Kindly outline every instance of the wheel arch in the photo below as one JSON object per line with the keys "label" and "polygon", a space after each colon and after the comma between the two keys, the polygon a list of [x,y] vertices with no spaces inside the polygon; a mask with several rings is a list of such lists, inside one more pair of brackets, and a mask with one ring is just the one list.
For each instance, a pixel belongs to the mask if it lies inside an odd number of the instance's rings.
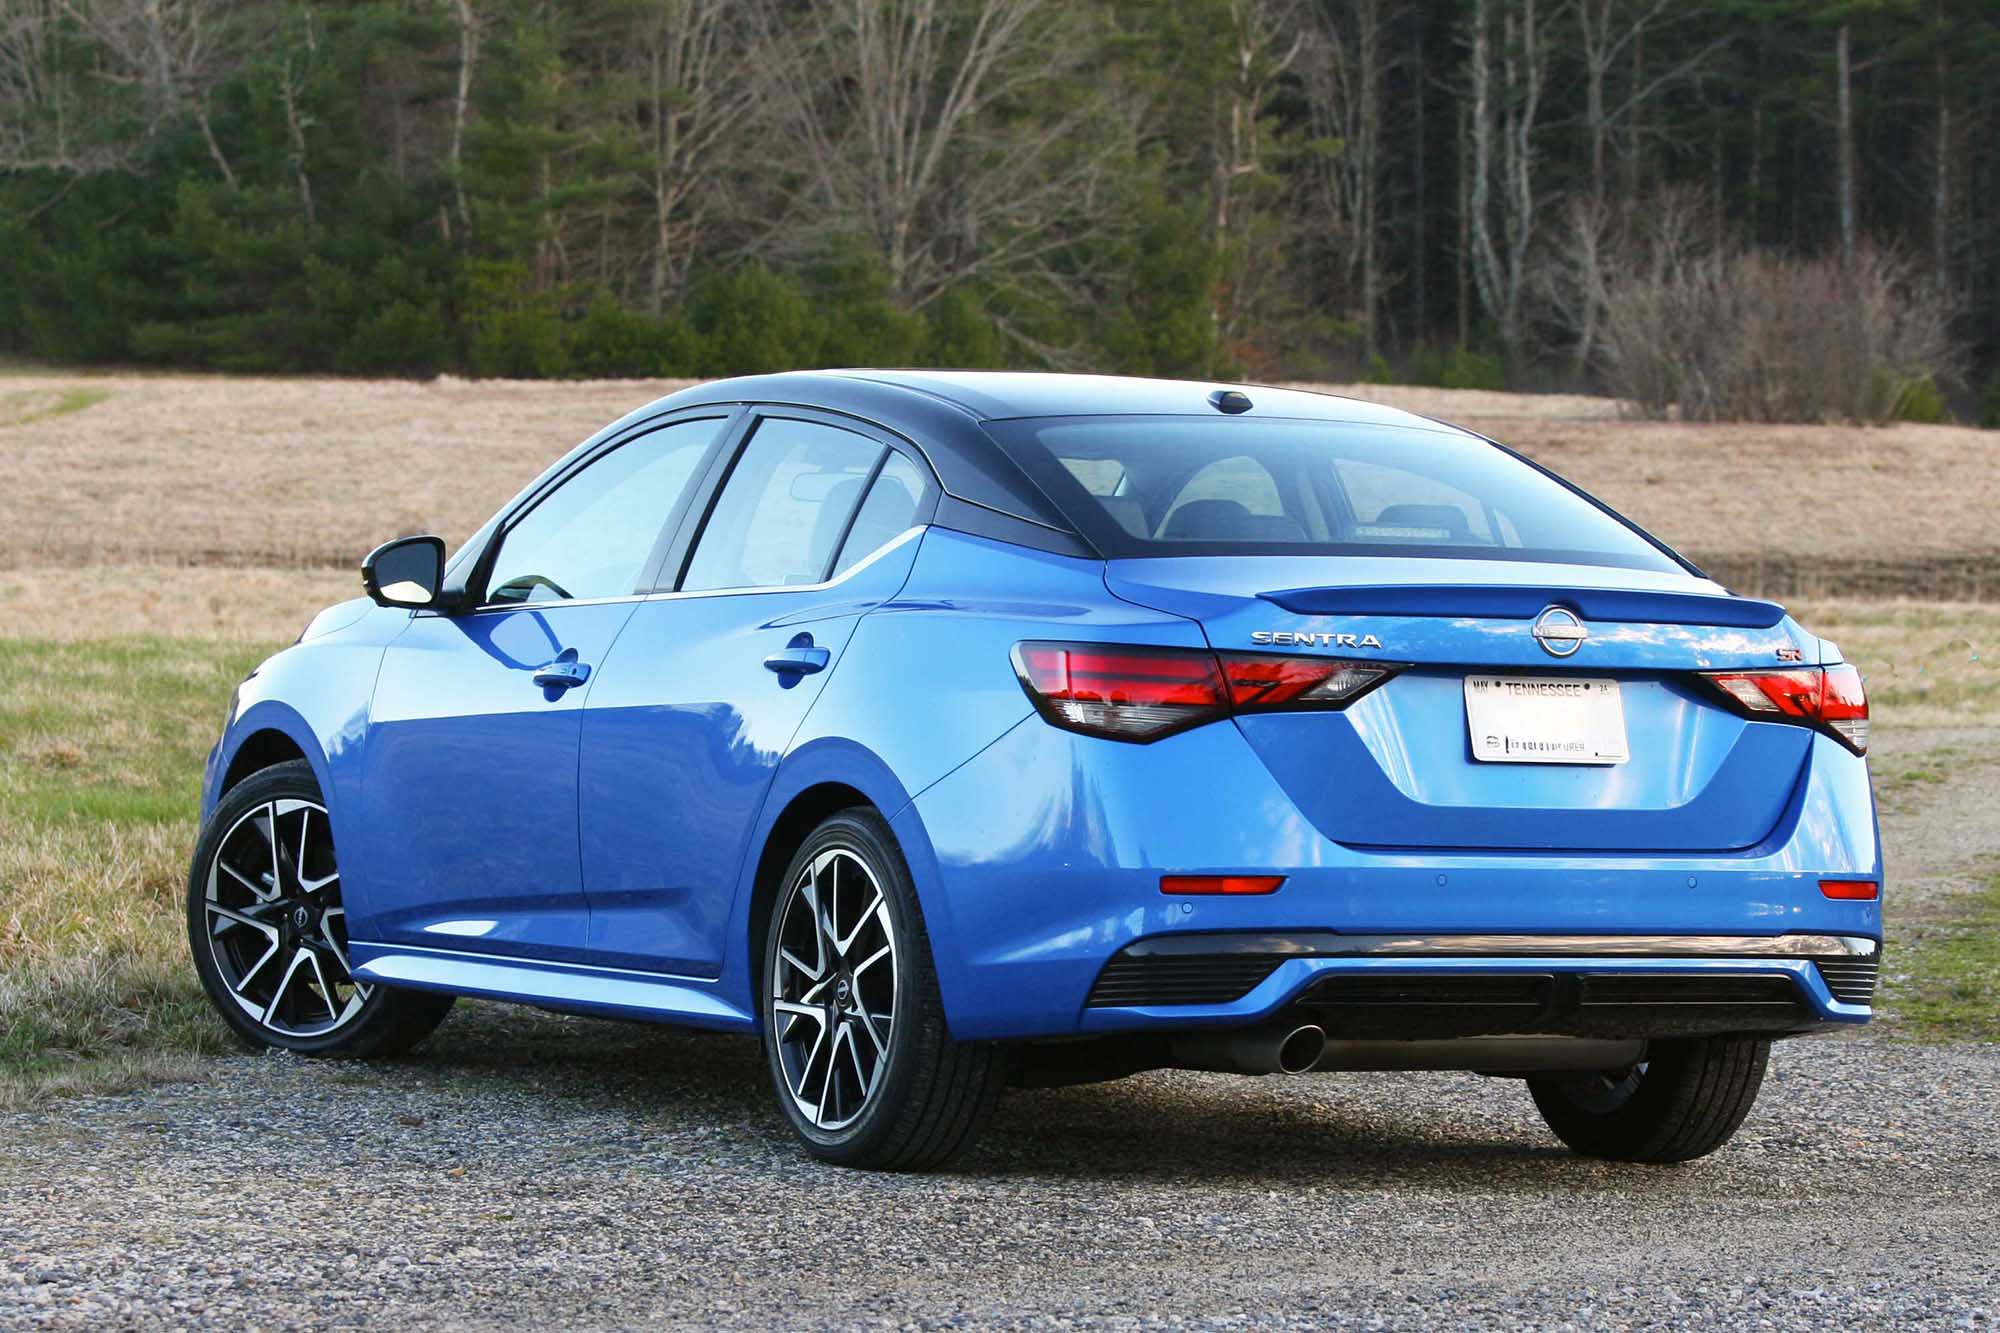
{"label": "wheel arch", "polygon": [[222,796],[256,772],[287,762],[307,759],[306,753],[288,733],[273,726],[262,728],[246,736],[236,748],[218,785],[217,796]]}
{"label": "wheel arch", "polygon": [[[761,983],[767,917],[787,863],[813,829],[838,809],[868,807],[888,825],[912,879],[942,979],[953,938],[947,905],[937,887],[935,855],[915,816],[908,791],[893,771],[871,750],[845,738],[821,738],[798,748],[781,763],[745,855],[723,972],[740,980],[728,988],[746,1011],[758,1014],[757,991]],[[948,1018],[951,986],[943,984]]]}
{"label": "wheel arch", "polygon": [[747,920],[748,978],[754,994],[761,981],[770,914],[788,864],[812,832],[829,817],[845,809],[864,808],[881,813],[863,791],[844,783],[825,780],[796,794],[778,815],[766,837],[754,870]]}
{"label": "wheel arch", "polygon": [[243,712],[231,727],[218,749],[211,772],[214,776],[203,803],[204,818],[230,789],[254,773],[275,764],[302,759],[310,765],[330,812],[333,808],[333,791],[325,755],[313,730],[297,712],[273,700],[263,700]]}

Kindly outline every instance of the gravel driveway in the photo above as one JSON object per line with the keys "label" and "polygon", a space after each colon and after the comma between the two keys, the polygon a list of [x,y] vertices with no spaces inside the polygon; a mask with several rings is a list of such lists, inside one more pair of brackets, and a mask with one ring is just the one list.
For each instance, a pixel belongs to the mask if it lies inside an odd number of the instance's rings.
{"label": "gravel driveway", "polygon": [[1684,1168],[1611,1167],[1568,1156],[1542,1128],[1519,1084],[1464,1075],[1268,1077],[1156,1074],[1092,1088],[1011,1094],[977,1155],[954,1176],[888,1177],[845,1173],[807,1163],[772,1107],[753,1043],[465,1004],[418,1058],[399,1064],[343,1067],[272,1054],[215,1061],[201,1082],[58,1104],[0,1119],[0,1324],[107,1326],[834,1324],[1512,1324],[1992,1327],[2000,1310],[2000,1048],[1926,1048],[1868,1035],[1783,1044],[1755,1115],[1722,1154]]}

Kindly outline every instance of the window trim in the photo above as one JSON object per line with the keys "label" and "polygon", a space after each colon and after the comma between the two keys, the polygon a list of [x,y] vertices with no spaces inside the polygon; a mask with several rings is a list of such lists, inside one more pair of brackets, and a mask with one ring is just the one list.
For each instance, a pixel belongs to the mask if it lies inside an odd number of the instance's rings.
{"label": "window trim", "polygon": [[[680,526],[689,507],[695,500],[716,456],[729,450],[738,437],[746,411],[740,407],[718,410],[713,406],[699,406],[647,419],[583,452],[512,502],[493,523],[466,581],[467,614],[605,604],[641,599],[652,587],[667,553],[669,538]],[[490,576],[506,538],[535,508],[582,472],[615,451],[642,438],[676,426],[709,419],[720,423],[675,505],[663,519],[631,593],[545,602],[496,603],[488,600]]]}
{"label": "window trim", "polygon": [[[713,596],[823,590],[843,582],[872,563],[876,555],[901,541],[908,531],[930,525],[944,490],[921,447],[892,431],[866,419],[789,404],[748,404],[741,420],[734,425],[725,449],[711,460],[690,504],[682,515],[647,598]],[[878,458],[818,581],[810,584],[754,585],[730,588],[688,590],[683,587],[695,550],[729,478],[763,420],[789,420],[845,431],[901,454],[916,466],[926,485],[909,528],[835,577],[829,577],[873,482],[887,462],[887,453]]]}

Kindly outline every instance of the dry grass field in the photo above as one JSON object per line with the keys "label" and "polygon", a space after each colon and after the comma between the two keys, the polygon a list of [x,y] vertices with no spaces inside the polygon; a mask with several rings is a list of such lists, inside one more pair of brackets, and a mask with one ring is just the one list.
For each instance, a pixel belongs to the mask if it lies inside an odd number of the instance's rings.
{"label": "dry grass field", "polygon": [[[180,938],[179,902],[201,761],[232,683],[323,605],[358,593],[358,557],[387,536],[431,530],[457,542],[563,449],[675,383],[386,382],[19,371],[0,374],[0,907],[0,1102],[170,1073],[225,1039],[196,992]],[[1348,392],[1467,424],[1544,461],[1648,526],[1740,590],[1778,595],[1868,672],[1879,728],[1875,763],[1895,884],[1891,995],[1910,1032],[1993,1036],[2000,970],[2000,606],[2000,435],[1950,427],[1685,426],[1625,421],[1608,399],[1354,386]]]}

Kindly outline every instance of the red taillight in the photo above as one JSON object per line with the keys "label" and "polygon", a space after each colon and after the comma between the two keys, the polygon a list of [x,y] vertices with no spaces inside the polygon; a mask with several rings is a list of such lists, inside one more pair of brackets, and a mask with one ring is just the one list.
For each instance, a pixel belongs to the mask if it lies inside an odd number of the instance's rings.
{"label": "red taillight", "polygon": [[1375,663],[1274,655],[1224,654],[1219,659],[1229,687],[1231,703],[1237,711],[1343,706],[1391,674],[1393,668]]}
{"label": "red taillight", "polygon": [[1225,686],[1213,655],[1205,651],[1029,642],[1017,645],[1013,653],[1018,676],[1045,718],[1053,724],[1083,733],[1132,740],[1149,740],[1222,716],[1227,712]]}
{"label": "red taillight", "polygon": [[1285,876],[1241,875],[1163,875],[1159,881],[1162,894],[1179,896],[1194,895],[1261,895],[1275,892],[1284,882]]}
{"label": "red taillight", "polygon": [[1848,663],[1824,668],[1799,668],[1741,672],[1707,673],[1704,677],[1746,715],[1766,720],[1795,722],[1820,727],[1830,732],[1858,754],[1867,752],[1869,708],[1859,670]]}
{"label": "red taillight", "polygon": [[1820,880],[1819,886],[1824,896],[1831,899],[1848,900],[1873,900],[1879,897],[1879,885],[1872,881]]}
{"label": "red taillight", "polygon": [[1124,740],[1148,741],[1237,712],[1341,707],[1390,675],[1395,668],[1375,663],[1259,654],[1214,654],[1205,650],[1024,641],[1013,652],[1016,674],[1046,720],[1066,729]]}

